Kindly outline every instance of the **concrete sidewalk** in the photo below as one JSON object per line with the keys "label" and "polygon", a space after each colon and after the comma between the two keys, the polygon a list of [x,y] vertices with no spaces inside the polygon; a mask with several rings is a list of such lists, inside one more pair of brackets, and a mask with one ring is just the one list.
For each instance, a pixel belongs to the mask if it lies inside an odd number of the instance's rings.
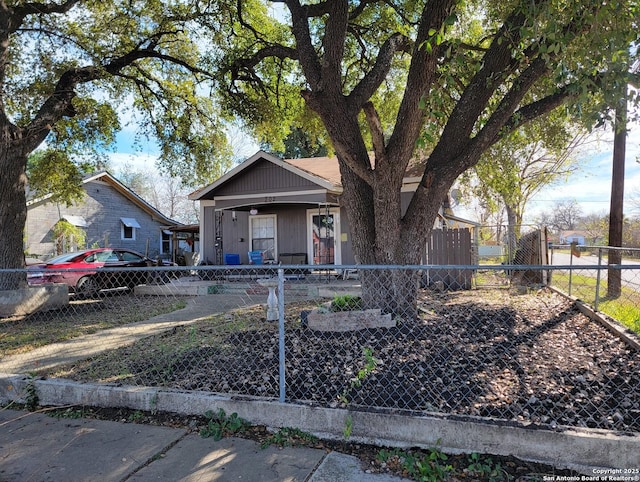
{"label": "concrete sidewalk", "polygon": [[316,449],[296,447],[262,449],[255,441],[238,438],[229,438],[218,441],[182,429],[88,419],[56,419],[43,414],[0,409],[0,482],[31,481],[65,482],[80,481],[216,481],[252,481],[367,482],[400,482],[405,479],[378,474],[368,474],[361,468],[359,459],[348,455]]}

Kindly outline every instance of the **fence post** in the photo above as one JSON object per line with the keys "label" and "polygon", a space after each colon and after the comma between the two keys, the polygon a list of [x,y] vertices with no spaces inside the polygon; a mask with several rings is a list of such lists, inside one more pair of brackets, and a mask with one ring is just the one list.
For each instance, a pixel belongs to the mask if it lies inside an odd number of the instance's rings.
{"label": "fence post", "polygon": [[279,329],[279,402],[284,403],[286,399],[286,389],[285,366],[285,326],[284,322],[285,316],[285,303],[284,299],[285,295],[284,290],[284,269],[280,268],[278,271],[278,287]]}
{"label": "fence post", "polygon": [[572,281],[573,267],[572,269],[573,263],[573,246],[570,246],[570,263],[569,278],[569,282],[568,295],[571,296],[572,292]]}
{"label": "fence post", "polygon": [[596,285],[596,290],[594,307],[595,311],[598,311],[599,299],[600,286],[601,280],[601,271],[602,251],[602,247],[598,248],[598,267]]}

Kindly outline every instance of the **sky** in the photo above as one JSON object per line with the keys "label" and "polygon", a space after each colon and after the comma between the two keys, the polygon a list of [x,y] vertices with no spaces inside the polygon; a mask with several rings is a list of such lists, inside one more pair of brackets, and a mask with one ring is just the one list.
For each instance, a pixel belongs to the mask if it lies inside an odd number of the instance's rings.
{"label": "sky", "polygon": [[[531,200],[527,206],[525,217],[531,220],[542,212],[551,212],[557,202],[570,201],[575,200],[580,206],[584,214],[601,214],[608,213],[610,207],[613,147],[613,134],[611,133],[578,160],[578,169],[572,175],[552,186],[544,188]],[[640,162],[640,126],[635,126],[630,132],[627,138],[625,162],[625,184],[624,188],[625,200],[624,211],[626,215],[634,214],[631,199],[635,190],[635,197],[640,199]]]}
{"label": "sky", "polygon": [[[146,171],[156,170],[155,164],[159,151],[158,146],[153,141],[144,143],[138,142],[138,146],[134,148],[135,130],[135,126],[126,126],[123,130],[118,133],[116,139],[116,152],[108,153],[111,166],[112,174],[115,174],[126,165],[129,165],[132,169]],[[256,153],[260,148],[258,143],[241,133],[237,127],[230,127],[229,135],[234,153],[234,157],[238,162],[242,161]]]}

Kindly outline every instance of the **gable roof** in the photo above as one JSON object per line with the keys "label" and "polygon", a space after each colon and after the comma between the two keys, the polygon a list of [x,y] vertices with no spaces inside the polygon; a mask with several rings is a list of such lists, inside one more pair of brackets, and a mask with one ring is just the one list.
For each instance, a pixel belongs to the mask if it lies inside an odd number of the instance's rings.
{"label": "gable roof", "polygon": [[329,158],[311,158],[307,160],[315,159],[315,163],[320,164],[326,164],[324,173],[322,169],[316,169],[317,173],[311,170],[310,162],[297,165],[289,161],[286,161],[264,151],[261,150],[256,153],[209,185],[191,193],[188,197],[191,200],[200,200],[209,193],[227,182],[252,166],[259,161],[265,160],[310,181],[327,190],[338,193],[342,192],[342,188],[338,171],[337,182],[336,181],[333,164],[337,170],[337,162],[331,162]]}
{"label": "gable roof", "polygon": [[[95,181],[99,181],[106,182],[118,192],[134,204],[146,212],[154,219],[164,223],[170,226],[182,226],[183,224],[166,216],[142,198],[129,188],[120,182],[107,171],[101,171],[85,177],[82,181],[83,185]],[[27,209],[41,203],[46,202],[52,197],[52,193],[39,198],[33,199],[27,202]]]}
{"label": "gable roof", "polygon": [[[201,200],[209,193],[243,172],[260,160],[265,160],[308,180],[329,191],[337,193],[342,193],[341,176],[337,156],[331,156],[291,159],[283,159],[261,150],[219,178],[211,184],[193,192],[187,197],[191,200]],[[406,184],[419,182],[421,174],[420,169],[420,162],[413,162],[407,170],[405,180]]]}

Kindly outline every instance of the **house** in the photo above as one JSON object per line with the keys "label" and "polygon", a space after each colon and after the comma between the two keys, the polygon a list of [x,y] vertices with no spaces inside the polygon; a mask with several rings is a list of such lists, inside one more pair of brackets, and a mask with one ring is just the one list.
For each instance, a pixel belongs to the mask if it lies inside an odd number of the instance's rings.
{"label": "house", "polygon": [[580,231],[572,230],[574,231],[562,231],[559,236],[560,244],[571,244],[586,245],[586,232]]}
{"label": "house", "polygon": [[158,257],[171,258],[176,237],[175,230],[182,225],[167,217],[149,204],[106,171],[102,171],[86,177],[82,182],[86,195],[82,201],[69,207],[52,201],[50,195],[27,201],[27,219],[25,233],[25,251],[30,256],[46,258],[63,251],[73,251],[83,247],[73,240],[73,236],[65,240],[65,246],[56,246],[54,228],[59,221],[64,220],[84,231],[86,246],[115,247],[125,247],[135,250],[152,258]]}
{"label": "house", "polygon": [[[326,157],[284,160],[262,151],[258,152],[211,184],[191,194],[188,198],[200,202],[200,232],[201,260],[209,264],[247,264],[251,261],[290,264],[355,264],[349,224],[340,201],[342,187],[337,159]],[[414,177],[408,170],[403,189],[405,209],[420,180],[418,172]],[[450,222],[459,223],[460,219],[449,219],[443,207],[436,223],[436,228],[447,228]]]}

